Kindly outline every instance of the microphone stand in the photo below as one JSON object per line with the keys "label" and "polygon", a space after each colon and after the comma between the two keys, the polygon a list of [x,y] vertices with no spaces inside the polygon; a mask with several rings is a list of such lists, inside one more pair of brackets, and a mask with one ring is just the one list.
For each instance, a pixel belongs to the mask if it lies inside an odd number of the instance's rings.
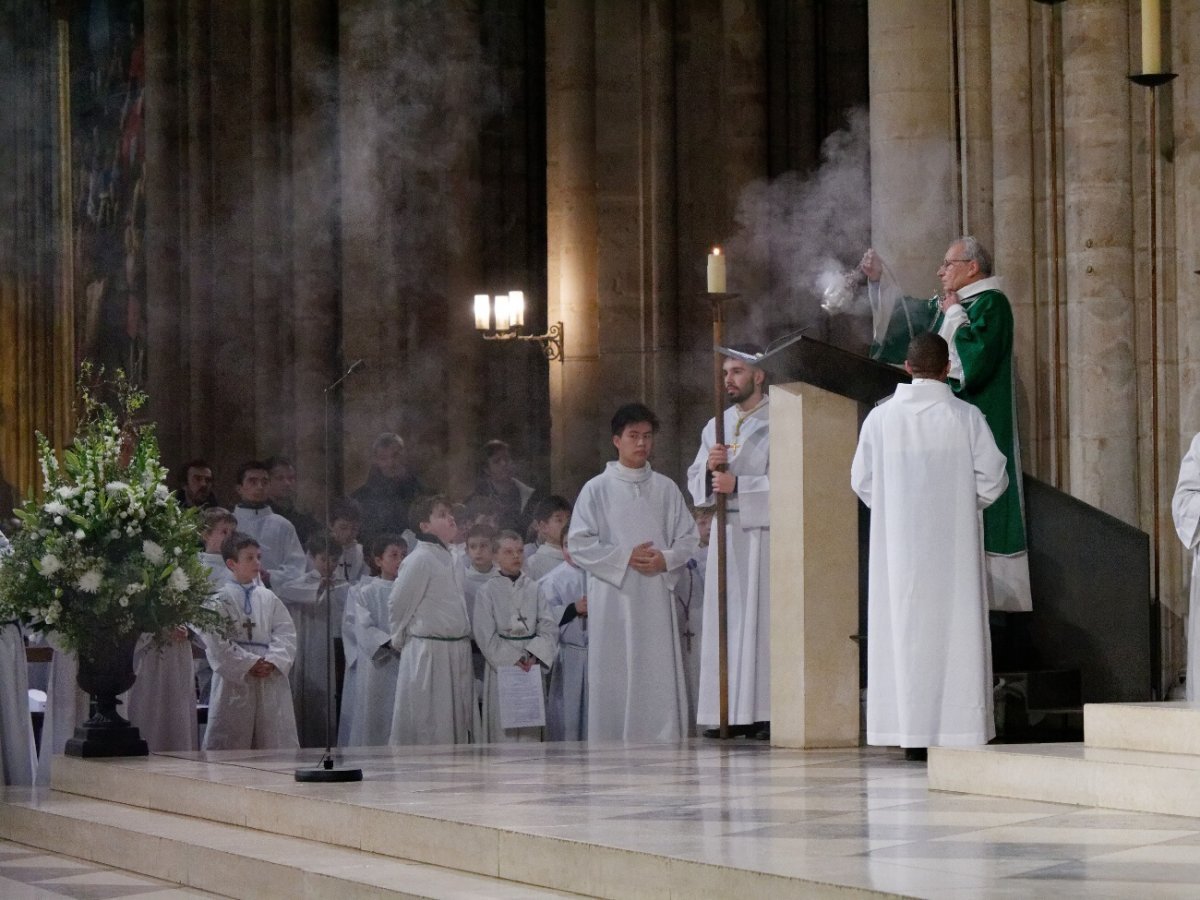
{"label": "microphone stand", "polygon": [[[296,782],[337,783],[358,782],[363,780],[363,771],[358,768],[335,768],[333,750],[335,730],[333,726],[335,683],[333,672],[332,577],[324,589],[327,657],[326,664],[326,745],[324,753],[317,767],[297,769],[294,774]],[[346,379],[363,365],[364,360],[360,359],[350,365],[346,372],[324,390],[324,460],[325,528],[329,527],[330,505],[330,422],[329,409],[331,392],[340,387]]]}

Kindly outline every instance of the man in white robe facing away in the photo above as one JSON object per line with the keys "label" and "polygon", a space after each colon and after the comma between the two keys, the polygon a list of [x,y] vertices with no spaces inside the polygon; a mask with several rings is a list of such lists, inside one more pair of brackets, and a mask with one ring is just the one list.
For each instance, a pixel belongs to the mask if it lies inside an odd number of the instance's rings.
{"label": "man in white robe facing away", "polygon": [[[710,419],[702,431],[700,448],[688,472],[688,487],[696,507],[714,507],[717,493],[727,496],[726,536],[729,717],[732,733],[769,739],[770,700],[769,491],[769,402],[765,392],[765,372],[738,357],[728,357],[723,361],[724,387],[732,405],[724,413],[725,444],[716,444],[715,419]],[[720,720],[719,689],[718,602],[717,552],[713,548],[706,560],[701,637],[700,683],[697,712],[698,724],[716,725]],[[718,737],[717,729],[709,729],[704,736]],[[715,547],[715,529],[708,542]]]}
{"label": "man in white robe facing away", "polygon": [[914,383],[899,386],[891,399],[872,410],[864,422],[850,472],[853,490],[871,510],[868,607],[867,744],[905,747],[907,759],[924,759],[926,747],[980,745],[994,737],[988,608],[981,511],[1003,494],[1007,485],[1006,462],[981,411],[954,396],[947,382],[949,354],[945,340],[927,332],[911,340],[906,365]]}
{"label": "man in white robe facing away", "polygon": [[1196,687],[1200,679],[1200,434],[1196,434],[1182,460],[1176,487],[1172,502],[1172,515],[1177,534],[1185,547],[1192,555],[1187,641],[1186,698],[1189,702],[1200,698],[1200,688]]}
{"label": "man in white robe facing away", "polygon": [[410,507],[410,518],[418,527],[418,543],[401,565],[390,595],[390,646],[400,653],[396,684],[390,745],[468,743],[474,720],[475,688],[471,654],[471,629],[462,588],[463,567],[453,560],[447,544],[454,539],[457,529],[447,500],[440,496],[418,498]]}
{"label": "man in white robe facing away", "polygon": [[259,543],[262,551],[262,571],[260,577],[265,586],[273,588],[302,576],[307,568],[305,553],[293,525],[285,518],[272,511],[267,501],[269,475],[265,462],[249,461],[239,466],[237,488],[239,500],[233,511],[239,531],[252,537]]}
{"label": "man in white robe facing away", "polygon": [[571,558],[587,573],[589,632],[588,675],[588,741],[677,741],[688,735],[688,698],[672,591],[678,576],[700,541],[682,493],[672,480],[652,470],[648,461],[659,422],[655,414],[641,403],[623,405],[612,418],[613,442],[619,457],[583,487],[576,502],[569,531]]}

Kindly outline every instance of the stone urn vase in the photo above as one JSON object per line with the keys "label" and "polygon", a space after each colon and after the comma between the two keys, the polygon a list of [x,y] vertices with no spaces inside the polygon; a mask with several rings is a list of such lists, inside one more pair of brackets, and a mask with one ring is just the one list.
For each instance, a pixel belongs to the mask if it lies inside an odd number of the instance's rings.
{"label": "stone urn vase", "polygon": [[78,653],[77,685],[92,698],[92,716],[76,728],[74,737],[68,740],[65,751],[67,755],[86,758],[148,755],[148,745],[140,736],[139,730],[118,712],[119,696],[129,690],[136,680],[133,663],[138,634],[120,634],[113,631],[99,631]]}

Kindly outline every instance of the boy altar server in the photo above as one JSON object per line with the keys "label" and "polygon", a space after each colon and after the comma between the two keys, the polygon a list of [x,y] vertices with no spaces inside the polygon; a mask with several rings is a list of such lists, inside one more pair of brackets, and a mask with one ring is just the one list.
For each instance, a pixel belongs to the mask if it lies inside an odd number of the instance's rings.
{"label": "boy altar server", "polygon": [[196,679],[191,640],[187,627],[179,627],[170,632],[161,646],[156,646],[153,637],[148,634],[141,635],[134,651],[134,668],[137,678],[127,695],[127,718],[137,727],[151,752],[174,751],[195,751],[198,746]]}
{"label": "boy altar server", "polygon": [[980,409],[955,397],[946,381],[950,366],[948,344],[936,334],[922,333],[910,342],[905,368],[913,375],[912,385],[900,385],[891,399],[871,411],[864,422],[851,470],[851,487],[871,510],[868,597],[868,633],[867,744],[904,747],[909,759],[924,759],[927,746],[985,745],[994,735],[993,698],[981,511],[1003,494],[1007,485],[1006,462]]}
{"label": "boy altar server", "polygon": [[538,502],[534,508],[533,519],[536,530],[538,543],[535,551],[525,560],[524,570],[535,582],[563,562],[564,558],[562,546],[565,535],[565,528],[571,515],[571,505],[564,497],[552,495]]}
{"label": "boy altar server", "polygon": [[612,418],[612,439],[619,458],[584,486],[575,505],[568,537],[572,559],[586,571],[589,620],[588,692],[588,740],[677,741],[688,735],[688,699],[672,592],[678,573],[698,547],[699,535],[682,493],[670,479],[653,471],[648,461],[659,422],[654,413],[640,402],[621,407]]}
{"label": "boy altar server", "polygon": [[288,674],[296,655],[296,631],[287,609],[274,593],[257,583],[261,562],[261,550],[255,538],[237,532],[226,541],[222,553],[232,577],[213,598],[216,605],[232,625],[232,638],[206,635],[207,652],[213,672],[209,717],[203,744],[203,750],[295,748],[299,746]]}
{"label": "boy altar server", "polygon": [[499,536],[496,557],[500,572],[489,579],[478,591],[474,623],[475,638],[487,662],[484,677],[483,721],[485,742],[541,741],[541,728],[506,728],[501,725],[498,672],[503,667],[516,665],[526,672],[539,665],[547,672],[556,657],[558,641],[557,620],[538,590],[537,583],[522,571],[524,548],[522,537],[513,531],[503,531]]}
{"label": "boy altar server", "polygon": [[236,518],[239,531],[252,537],[258,542],[262,553],[262,570],[259,577],[268,588],[299,577],[306,571],[305,553],[294,527],[286,518],[272,511],[267,501],[267,493],[270,476],[265,463],[258,461],[249,461],[239,466],[236,490],[240,499],[233,512]]}
{"label": "boy altar server", "polygon": [[370,555],[379,576],[366,576],[352,588],[347,603],[347,617],[353,610],[358,658],[353,667],[348,663],[346,675],[347,685],[357,672],[356,700],[353,709],[343,700],[342,717],[344,723],[349,712],[350,720],[344,742],[339,727],[339,740],[351,746],[387,746],[391,735],[392,719],[399,668],[399,654],[392,648],[390,626],[390,595],[407,551],[407,544],[401,535],[384,533],[372,539]]}
{"label": "boy altar server", "polygon": [[538,581],[538,587],[553,616],[559,621],[559,651],[551,670],[547,702],[547,741],[581,741],[587,739],[587,648],[588,636],[585,573],[572,560],[568,543],[565,539],[563,544],[564,562]]}
{"label": "boy altar server", "polygon": [[471,658],[471,632],[462,586],[462,566],[453,560],[447,544],[454,539],[457,529],[447,500],[439,495],[416,499],[410,510],[410,521],[418,524],[417,544],[400,568],[390,596],[390,643],[400,654],[390,743],[394,745],[464,743],[470,740],[475,692]]}

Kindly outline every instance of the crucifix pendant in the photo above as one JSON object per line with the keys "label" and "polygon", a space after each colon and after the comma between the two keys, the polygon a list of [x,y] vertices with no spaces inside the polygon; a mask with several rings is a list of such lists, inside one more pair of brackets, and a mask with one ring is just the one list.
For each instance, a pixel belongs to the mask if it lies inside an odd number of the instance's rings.
{"label": "crucifix pendant", "polygon": [[518,612],[517,619],[525,630],[529,628],[527,619],[522,612]]}
{"label": "crucifix pendant", "polygon": [[684,632],[683,636],[686,643],[686,652],[690,654],[692,651],[692,640],[694,633],[689,629]]}
{"label": "crucifix pendant", "polygon": [[247,618],[243,623],[242,627],[245,629],[247,642],[252,641],[253,636],[254,624],[253,619]]}

